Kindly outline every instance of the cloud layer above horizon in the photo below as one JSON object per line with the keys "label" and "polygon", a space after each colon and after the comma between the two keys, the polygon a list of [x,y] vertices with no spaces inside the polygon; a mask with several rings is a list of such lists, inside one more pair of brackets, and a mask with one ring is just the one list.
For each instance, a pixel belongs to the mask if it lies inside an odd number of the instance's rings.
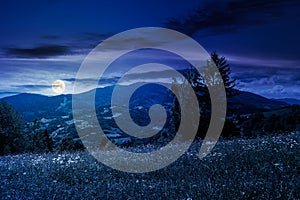
{"label": "cloud layer above horizon", "polygon": [[[300,40],[298,36],[300,32],[300,16],[299,12],[300,2],[295,0],[289,1],[269,0],[257,1],[236,0],[191,2],[179,1],[175,3],[169,0],[163,2],[156,0],[146,3],[139,2],[134,5],[121,1],[109,1],[88,3],[54,2],[43,3],[38,1],[22,2],[0,2],[0,22],[2,29],[0,44],[0,69],[1,73],[0,88],[0,97],[24,92],[48,95],[54,95],[51,89],[51,85],[54,80],[61,79],[65,81],[67,88],[65,93],[72,93],[74,81],[77,71],[85,57],[95,46],[112,35],[132,28],[148,26],[163,26],[173,28],[190,35],[196,40],[209,52],[216,51],[227,58],[229,63],[232,67],[232,76],[238,80],[238,87],[243,90],[257,93],[270,98],[280,98],[284,97],[299,98],[300,72]],[[154,69],[143,73],[148,80],[164,81],[169,72]],[[107,85],[119,78],[127,67],[121,65],[119,69],[111,72],[105,77],[102,87]],[[139,80],[138,75],[132,75],[130,82]],[[174,68],[181,69],[179,64]],[[130,61],[124,65],[130,65]],[[143,55],[139,54],[140,59]]]}

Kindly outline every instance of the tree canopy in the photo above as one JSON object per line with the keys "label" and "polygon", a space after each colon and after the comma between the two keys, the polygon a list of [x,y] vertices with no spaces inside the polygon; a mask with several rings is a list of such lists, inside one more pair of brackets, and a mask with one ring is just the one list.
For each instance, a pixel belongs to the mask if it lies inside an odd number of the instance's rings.
{"label": "tree canopy", "polygon": [[14,109],[14,108],[5,102],[0,102],[0,154],[6,153],[10,153],[15,151],[14,146],[14,142],[15,144],[17,137],[18,139],[18,134],[20,134],[23,128],[24,122],[21,116]]}

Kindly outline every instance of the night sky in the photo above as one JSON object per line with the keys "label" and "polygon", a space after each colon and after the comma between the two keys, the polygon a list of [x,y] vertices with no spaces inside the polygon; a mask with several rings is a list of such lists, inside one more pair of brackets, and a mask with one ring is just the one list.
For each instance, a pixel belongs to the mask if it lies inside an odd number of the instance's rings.
{"label": "night sky", "polygon": [[[34,93],[48,95],[55,95],[51,89],[51,85],[54,80],[61,79],[65,81],[67,88],[65,93],[72,93],[74,80],[81,63],[87,54],[98,44],[110,36],[129,29],[150,26],[171,28],[187,34],[197,41],[209,52],[215,51],[219,54],[226,57],[232,68],[232,76],[238,80],[238,88],[259,94],[269,98],[300,98],[300,1],[296,0],[286,1],[272,0],[229,0],[181,1],[167,0],[137,1],[133,0],[85,1],[79,3],[71,1],[49,1],[15,1],[1,1],[0,6],[0,71],[1,75],[0,84],[0,97],[21,93]],[[149,74],[149,79],[160,73],[158,69],[153,71],[141,72]],[[107,79],[120,76],[117,70],[108,75]],[[166,76],[166,72],[160,72],[161,76]]]}

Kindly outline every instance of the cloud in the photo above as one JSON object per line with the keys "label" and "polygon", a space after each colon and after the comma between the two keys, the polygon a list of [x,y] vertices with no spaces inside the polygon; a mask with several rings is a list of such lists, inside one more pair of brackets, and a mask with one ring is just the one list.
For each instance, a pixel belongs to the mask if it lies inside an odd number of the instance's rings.
{"label": "cloud", "polygon": [[[61,79],[64,81],[69,82],[73,85],[76,80],[78,84],[79,84],[84,88],[90,89],[94,84],[98,81],[98,87],[102,88],[108,86],[119,84],[120,85],[130,85],[136,83],[142,82],[146,83],[171,83],[172,78],[176,77],[178,75],[174,74],[174,71],[172,70],[153,69],[150,71],[138,71],[127,73],[115,75],[114,73],[110,74],[105,74],[98,80],[92,78],[87,78],[81,79],[71,78]],[[122,76],[122,81],[121,79]]]}
{"label": "cloud", "polygon": [[41,45],[43,46],[39,46],[31,48],[7,48],[3,50],[5,50],[7,55],[15,57],[32,58],[30,57],[44,58],[52,56],[65,55],[70,53],[70,51],[69,47],[62,45]]}
{"label": "cloud", "polygon": [[300,83],[299,75],[300,71],[299,69],[286,68],[283,66],[282,68],[274,67],[256,67],[252,68],[248,67],[240,67],[236,73],[233,67],[233,75],[237,80],[237,86],[239,89],[251,92],[265,96],[271,98],[280,98],[284,97],[297,98],[299,97],[300,93],[298,86]]}
{"label": "cloud", "polygon": [[115,34],[111,33],[106,33],[90,32],[85,32],[81,34],[80,34],[78,38],[79,39],[86,41],[94,42],[97,41],[99,42]]}
{"label": "cloud", "polygon": [[296,86],[300,84],[300,60],[285,59],[256,57],[248,57],[232,55],[230,54],[226,56],[230,65],[231,65],[232,75],[237,81],[238,88],[244,90],[262,95],[268,97],[272,98],[287,97],[291,97],[295,98],[300,92],[296,90]]}
{"label": "cloud", "polygon": [[100,81],[92,78],[86,78],[82,79],[70,78],[63,79],[61,80],[73,83],[76,81],[81,84],[89,85],[94,84],[95,84],[95,82],[99,81],[98,85],[100,86],[103,85],[111,84],[115,84],[120,77],[113,77],[109,78],[101,78]]}
{"label": "cloud", "polygon": [[54,35],[50,34],[49,35],[45,35],[41,37],[42,39],[51,40],[56,40],[62,38],[58,35]]}
{"label": "cloud", "polygon": [[[250,1],[246,0],[216,0],[212,1],[203,1],[199,7],[189,14],[185,16],[168,20],[165,24],[168,28],[172,28],[190,35],[200,32],[203,36],[209,35],[225,33],[237,31],[242,28],[248,27],[252,25],[258,25],[276,22],[287,12],[285,9],[299,7],[300,3],[298,0],[285,1],[277,0],[254,0]],[[300,17],[298,13],[296,17]]]}
{"label": "cloud", "polygon": [[226,56],[231,64],[248,66],[255,67],[259,67],[276,68],[283,68],[288,69],[286,68],[295,69],[300,69],[300,59],[283,59],[264,57],[243,56],[240,56],[229,54],[225,54],[225,58]]}
{"label": "cloud", "polygon": [[37,90],[38,89],[51,88],[51,85],[46,85],[32,84],[27,84],[25,85],[13,85],[13,87],[27,89],[33,89]]}
{"label": "cloud", "polygon": [[287,93],[287,92],[284,86],[280,85],[276,85],[272,87],[273,88],[268,89],[265,91],[263,91],[263,92],[271,94],[282,95],[288,94]]}
{"label": "cloud", "polygon": [[113,35],[112,33],[108,33],[90,32],[85,32],[83,33],[76,34],[69,38],[65,39],[65,43],[70,44],[68,45],[72,47],[72,52],[76,54],[87,54],[100,43],[109,37]]}
{"label": "cloud", "polygon": [[32,59],[41,58],[45,59],[72,55],[84,55],[88,54],[91,50],[101,42],[113,34],[106,33],[86,32],[82,33],[75,34],[69,37],[67,37],[60,35],[48,34],[50,35],[44,35],[40,37],[35,39],[35,41],[38,41],[39,45],[32,45],[34,46],[29,48],[25,48],[18,46],[21,44],[9,44],[14,47],[3,46],[0,53],[2,58],[13,58]]}

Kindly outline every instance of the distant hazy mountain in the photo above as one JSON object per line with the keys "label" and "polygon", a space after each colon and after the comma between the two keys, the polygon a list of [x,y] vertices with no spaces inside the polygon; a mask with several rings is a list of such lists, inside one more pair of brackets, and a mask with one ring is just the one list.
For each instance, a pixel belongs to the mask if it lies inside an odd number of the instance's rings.
{"label": "distant hazy mountain", "polygon": [[269,111],[275,109],[276,109],[290,105],[284,102],[272,99],[269,99],[256,94],[250,92],[240,91],[240,94],[231,98],[228,99],[228,106],[232,108],[236,108],[238,113],[241,114],[247,114],[251,113]]}
{"label": "distant hazy mountain", "polygon": [[[24,93],[16,95],[0,99],[0,100],[5,101],[13,106],[23,117],[26,121],[30,121],[34,119],[49,118],[57,116],[70,115],[72,114],[72,95],[59,95],[50,97],[41,95]],[[241,91],[239,95],[232,98],[228,99],[228,106],[231,108],[235,108],[239,114],[245,114],[264,111],[267,111],[287,106],[289,105],[284,102],[267,98],[248,92]],[[160,86],[153,84],[149,84],[138,89],[132,96],[130,100],[130,105],[137,107],[141,106],[145,108],[149,107],[154,104],[168,104],[172,103],[171,98],[166,89]],[[114,88],[111,86],[108,87],[97,89],[95,99],[95,107],[104,106],[108,106],[112,103],[110,98]],[[124,88],[119,95],[121,97],[126,94],[126,87],[135,87],[133,86],[121,86]],[[84,99],[84,95],[87,95],[92,91],[81,94]]]}
{"label": "distant hazy mountain", "polygon": [[52,117],[53,116],[64,115],[68,113],[70,111],[71,107],[71,95],[62,95],[50,97],[41,95],[35,94],[22,93],[17,95],[12,96],[3,98],[0,100],[5,101],[14,107],[23,117],[26,121],[30,121],[34,119],[38,119],[42,118],[46,116]]}
{"label": "distant hazy mountain", "polygon": [[283,98],[279,99],[274,99],[278,101],[284,102],[291,105],[296,104],[300,105],[300,100],[299,99],[291,98]]}
{"label": "distant hazy mountain", "polygon": [[[27,121],[31,121],[34,119],[39,119],[44,117],[49,118],[57,116],[68,115],[72,114],[72,95],[62,95],[54,96],[50,97],[36,94],[23,93],[16,95],[2,98],[0,101],[4,101],[8,103],[14,107],[23,117]],[[131,97],[130,102],[132,106],[140,106],[149,107],[154,104],[160,104],[164,102],[171,102],[170,97],[167,92],[165,88],[153,84],[149,84],[138,89]],[[111,96],[114,88],[113,86],[109,86],[104,88],[100,88],[96,90],[95,101],[95,107],[104,106],[111,106]],[[136,87],[133,85],[131,86],[121,86],[121,94],[117,95],[121,97],[126,94],[127,89],[130,87]],[[86,96],[90,95],[92,91],[90,91],[77,95],[84,100]]]}

